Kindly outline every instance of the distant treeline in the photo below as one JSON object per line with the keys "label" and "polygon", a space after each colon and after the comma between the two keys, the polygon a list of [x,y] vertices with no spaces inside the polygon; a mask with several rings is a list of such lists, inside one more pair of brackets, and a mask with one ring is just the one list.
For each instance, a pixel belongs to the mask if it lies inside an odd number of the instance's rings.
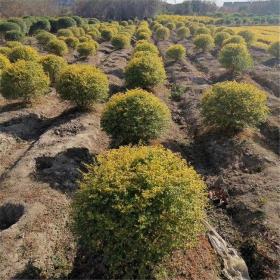
{"label": "distant treeline", "polygon": [[125,20],[130,19],[137,18],[141,19],[142,18],[154,17],[161,9],[161,1],[157,0],[77,0],[76,3],[75,14],[85,17],[93,17],[101,19]]}
{"label": "distant treeline", "polygon": [[[175,5],[169,4],[162,0],[0,0],[0,17],[16,17],[33,15],[36,16],[47,16],[76,15],[91,18],[93,17],[104,20],[124,20],[136,18],[150,18],[160,13],[187,15],[209,15],[214,14],[220,10],[213,2],[202,0],[189,0]],[[266,15],[279,13],[279,0],[270,0],[268,1],[254,2],[244,8],[246,13],[252,13],[256,15]]]}
{"label": "distant treeline", "polygon": [[35,0],[0,0],[0,17],[14,17],[34,15],[41,16],[56,16],[68,14],[74,14],[85,17],[95,17],[101,19],[126,20],[138,17],[140,19],[153,17],[160,12],[175,14],[204,14],[215,11],[218,7],[216,5],[207,1],[195,0],[175,5],[168,4],[161,0]]}

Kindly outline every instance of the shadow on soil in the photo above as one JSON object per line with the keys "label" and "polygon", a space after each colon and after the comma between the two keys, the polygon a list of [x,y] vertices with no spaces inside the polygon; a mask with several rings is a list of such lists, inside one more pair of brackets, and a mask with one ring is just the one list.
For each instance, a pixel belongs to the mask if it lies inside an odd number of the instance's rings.
{"label": "shadow on soil", "polygon": [[59,122],[60,125],[68,121],[77,117],[79,113],[77,108],[72,108],[65,111],[59,115],[53,118],[47,119],[38,115],[39,114],[31,113],[29,115],[17,117],[2,123],[0,123],[0,132],[10,134],[14,136],[23,140],[29,141],[36,140],[54,124],[54,123]]}
{"label": "shadow on soil", "polygon": [[36,158],[36,171],[35,176],[37,180],[44,182],[49,183],[51,187],[59,190],[63,192],[74,192],[78,187],[77,181],[81,178],[81,172],[86,172],[86,164],[92,163],[95,161],[95,157],[91,154],[87,148],[71,148],[59,153],[53,157],[49,157],[45,156]]}

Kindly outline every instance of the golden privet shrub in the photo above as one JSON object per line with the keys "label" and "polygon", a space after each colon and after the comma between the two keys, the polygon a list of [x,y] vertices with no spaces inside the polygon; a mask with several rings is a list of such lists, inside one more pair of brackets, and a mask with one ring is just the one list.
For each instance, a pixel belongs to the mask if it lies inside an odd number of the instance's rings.
{"label": "golden privet shrub", "polygon": [[224,129],[231,130],[241,129],[247,127],[255,126],[261,122],[265,121],[268,113],[267,100],[267,94],[250,83],[239,83],[235,81],[227,81],[216,84],[205,92],[202,99],[202,114],[206,123],[213,126]]}
{"label": "golden privet shrub", "polygon": [[112,138],[116,144],[138,144],[140,141],[146,143],[150,140],[155,139],[162,135],[166,131],[170,124],[171,120],[171,115],[169,109],[163,102],[151,93],[141,89],[136,89],[125,92],[125,94],[118,94],[113,96],[106,105],[106,106],[101,119],[101,126]]}
{"label": "golden privet shrub", "polygon": [[137,87],[148,88],[164,82],[166,78],[166,75],[162,59],[158,56],[154,54],[150,53],[150,56],[145,56],[133,57],[128,64],[125,70],[125,77],[127,86],[133,88]]}
{"label": "golden privet shrub", "polygon": [[180,44],[176,44],[171,46],[167,49],[166,54],[167,58],[171,59],[176,61],[181,60],[186,56],[186,50],[184,46]]}
{"label": "golden privet shrub", "polygon": [[8,58],[4,55],[0,53],[0,71],[5,69],[11,65],[11,64]]}
{"label": "golden privet shrub", "polygon": [[223,41],[223,46],[227,45],[228,44],[242,44],[246,45],[246,43],[243,37],[242,37],[238,35],[234,35]]}
{"label": "golden privet shrub", "polygon": [[68,47],[68,48],[75,49],[76,49],[79,44],[80,43],[78,38],[74,37],[66,37],[68,38],[64,38],[66,39],[64,40]]}
{"label": "golden privet shrub", "polygon": [[245,44],[226,44],[221,50],[219,56],[219,61],[223,66],[231,71],[231,72],[236,73],[241,73],[252,67],[253,63],[252,57],[251,56]]}
{"label": "golden privet shrub", "polygon": [[20,98],[26,101],[31,101],[37,97],[46,94],[49,90],[49,79],[43,70],[42,66],[36,62],[20,60],[3,70],[1,81],[1,92],[4,97],[8,99],[15,99]]}
{"label": "golden privet shrub", "polygon": [[96,102],[104,100],[108,95],[109,88],[109,84],[107,76],[100,70],[92,66],[86,65],[68,65],[65,69],[61,74],[58,80],[56,87],[57,90],[62,99],[69,100],[71,101],[83,109],[88,109]]}
{"label": "golden privet shrub", "polygon": [[184,26],[183,26],[179,28],[178,27],[177,34],[176,32],[178,38],[181,40],[188,38],[190,36],[190,32],[189,28],[188,28]]}
{"label": "golden privet shrub", "polygon": [[278,59],[280,58],[280,41],[279,41],[272,43],[268,49],[268,52],[274,57]]}
{"label": "golden privet shrub", "polygon": [[114,36],[113,37],[111,41],[112,44],[115,49],[120,49],[129,48],[130,46],[130,37],[126,35],[122,34],[118,34]]}
{"label": "golden privet shrub", "polygon": [[241,31],[237,34],[242,37],[243,37],[248,46],[251,46],[253,42],[254,42],[256,38],[255,39],[255,35],[252,31],[248,30],[245,30]]}
{"label": "golden privet shrub", "polygon": [[98,46],[98,43],[92,40],[90,41],[78,44],[77,51],[78,53],[81,58],[87,58],[88,56],[96,54]]}
{"label": "golden privet shrub", "polygon": [[56,36],[53,34],[49,32],[42,30],[43,31],[40,31],[36,34],[36,38],[39,44],[45,45],[46,44],[51,40],[54,39],[56,39]]}
{"label": "golden privet shrub", "polygon": [[9,58],[11,62],[15,62],[18,60],[34,61],[38,60],[39,56],[37,51],[33,48],[28,46],[20,46],[18,47],[12,48],[9,54]]}
{"label": "golden privet shrub", "polygon": [[135,47],[134,51],[135,53],[141,51],[145,51],[153,53],[157,55],[159,54],[158,48],[153,44],[145,40],[141,40],[139,41],[138,41]]}
{"label": "golden privet shrub", "polygon": [[207,34],[200,34],[202,35],[197,35],[194,39],[194,44],[196,48],[202,50],[204,52],[211,50],[214,48],[214,40],[211,35]]}
{"label": "golden privet shrub", "polygon": [[222,32],[217,32],[215,35],[214,39],[215,43],[216,46],[221,47],[223,44],[224,40],[228,39],[229,37],[230,39],[230,34],[229,34],[226,32],[220,31]]}
{"label": "golden privet shrub", "polygon": [[83,243],[93,254],[97,253],[102,255],[108,269],[107,279],[152,279],[150,272],[157,263],[175,249],[184,249],[196,243],[197,236],[203,231],[202,221],[205,217],[205,208],[206,204],[205,185],[199,175],[179,156],[160,146],[152,146],[126,147],[109,150],[97,156],[97,164],[89,165],[88,172],[84,174],[72,206],[73,230]]}
{"label": "golden privet shrub", "polygon": [[159,27],[156,31],[156,36],[157,40],[167,40],[169,38],[170,34],[170,30],[166,27]]}
{"label": "golden privet shrub", "polygon": [[66,44],[63,40],[55,39],[53,39],[49,41],[46,46],[46,50],[51,53],[56,55],[61,56],[66,55],[64,54],[68,53],[68,48]]}
{"label": "golden privet shrub", "polygon": [[67,65],[67,63],[64,59],[64,58],[54,55],[50,55],[52,54],[41,57],[40,62],[41,63],[46,74],[49,76],[51,83],[55,83],[57,80],[60,74]]}

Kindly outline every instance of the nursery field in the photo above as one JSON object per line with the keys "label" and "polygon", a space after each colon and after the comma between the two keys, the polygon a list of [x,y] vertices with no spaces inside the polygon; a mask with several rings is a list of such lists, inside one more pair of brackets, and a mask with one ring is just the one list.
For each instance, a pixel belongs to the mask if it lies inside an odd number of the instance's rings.
{"label": "nursery field", "polygon": [[0,279],[153,279],[158,280],[277,279],[279,275],[279,131],[280,47],[278,26],[242,26],[238,27],[215,25],[212,17],[176,16],[162,15],[153,19],[104,22],[94,18],[70,17],[32,17],[1,19],[0,24]]}
{"label": "nursery field", "polygon": [[256,41],[254,44],[255,46],[267,49],[270,44],[279,40],[280,28],[279,26],[242,26],[238,27],[232,27],[232,29],[238,33],[239,31],[248,30],[254,33],[256,37]]}

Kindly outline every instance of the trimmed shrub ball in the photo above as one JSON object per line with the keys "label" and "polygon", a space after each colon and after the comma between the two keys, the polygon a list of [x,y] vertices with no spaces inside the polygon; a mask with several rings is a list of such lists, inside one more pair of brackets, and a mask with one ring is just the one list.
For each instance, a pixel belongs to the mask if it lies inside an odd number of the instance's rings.
{"label": "trimmed shrub ball", "polygon": [[21,41],[23,39],[24,35],[22,32],[14,30],[6,32],[5,36],[5,40],[10,41]]}
{"label": "trimmed shrub ball", "polygon": [[57,39],[53,39],[49,41],[46,46],[46,50],[51,53],[56,55],[61,56],[66,55],[64,54],[68,53],[68,49],[67,45],[64,41]]}
{"label": "trimmed shrub ball", "polygon": [[29,33],[32,35],[36,33],[37,31],[41,30],[50,31],[51,29],[51,25],[49,21],[50,20],[45,19],[41,19],[37,21],[32,24],[30,28]]}
{"label": "trimmed shrub ball", "polygon": [[145,51],[153,53],[157,55],[159,54],[158,48],[153,44],[145,40],[142,40],[138,41],[134,50],[135,53],[141,51]]}
{"label": "trimmed shrub ball", "polygon": [[11,62],[15,62],[18,60],[35,61],[39,59],[39,55],[37,51],[33,48],[28,46],[23,46],[23,45],[18,47],[12,48],[11,52],[9,54],[9,58]]}
{"label": "trimmed shrub ball", "polygon": [[203,51],[204,52],[211,50],[214,48],[214,40],[211,35],[206,34],[202,34],[197,36],[194,38],[194,43],[197,49],[199,49]]}
{"label": "trimmed shrub ball", "polygon": [[237,34],[239,35],[244,38],[244,39],[248,46],[251,46],[255,40],[256,38],[255,39],[255,35],[252,31],[248,30],[245,30],[241,31]]}
{"label": "trimmed shrub ball", "polygon": [[195,35],[207,34],[211,35],[211,31],[207,28],[205,27],[201,27],[199,28],[195,31]]}
{"label": "trimmed shrub ball", "polygon": [[148,56],[133,57],[128,64],[125,70],[125,77],[127,86],[131,88],[139,87],[146,88],[152,87],[159,84],[164,82],[166,78],[166,75],[162,59],[156,55],[151,53],[151,55],[147,57]]}
{"label": "trimmed shrub ball", "polygon": [[245,44],[226,44],[221,50],[219,56],[219,61],[223,66],[231,71],[231,72],[236,73],[241,73],[249,69],[253,66],[253,61],[251,56]]}
{"label": "trimmed shrub ball", "polygon": [[66,37],[68,38],[64,38],[66,39],[64,40],[68,47],[72,49],[77,49],[77,47],[79,44],[79,39],[78,39],[75,37]]}
{"label": "trimmed shrub ball", "polygon": [[274,57],[278,59],[280,59],[280,41],[279,41],[272,43],[268,49],[268,52]]}
{"label": "trimmed shrub ball", "polygon": [[96,54],[98,46],[97,42],[91,40],[91,41],[86,42],[82,43],[79,44],[77,48],[77,52],[78,52],[80,57],[83,58],[87,58],[88,56]]}
{"label": "trimmed shrub ball", "polygon": [[111,41],[111,42],[115,49],[120,49],[129,48],[130,46],[130,37],[122,34],[118,34],[114,36],[113,37]]}
{"label": "trimmed shrub ball", "polygon": [[217,32],[215,35],[214,39],[215,43],[216,46],[220,47],[224,44],[223,43],[225,40],[230,38],[230,34],[229,34],[226,32],[220,31],[222,32]]}
{"label": "trimmed shrub ball", "polygon": [[83,174],[79,190],[76,195],[72,205],[73,228],[74,232],[91,254],[101,255],[108,269],[105,279],[154,279],[150,272],[163,258],[168,256],[174,249],[185,249],[195,244],[197,237],[204,231],[202,222],[205,217],[206,198],[205,185],[200,176],[178,155],[160,146],[141,146],[139,147],[123,147],[107,151],[97,156],[96,164],[88,165],[88,172]]}
{"label": "trimmed shrub ball", "polygon": [[166,131],[170,124],[171,120],[171,115],[167,106],[159,99],[152,94],[141,89],[136,89],[125,92],[125,94],[118,94],[113,96],[106,105],[101,120],[101,126],[112,138],[116,144],[136,144],[140,142],[147,143],[151,140],[159,137]]}
{"label": "trimmed shrub ball", "polygon": [[69,17],[62,17],[58,19],[57,23],[57,27],[58,31],[60,29],[64,29],[76,26],[77,25],[75,20],[73,18]]}
{"label": "trimmed shrub ball", "polygon": [[177,31],[177,37],[181,40],[188,38],[190,36],[190,32],[189,28],[188,28],[184,26],[180,27]]}
{"label": "trimmed shrub ball", "polygon": [[45,45],[50,41],[53,39],[56,39],[56,36],[49,32],[45,31],[40,31],[36,34],[36,38],[39,44],[44,45]]}
{"label": "trimmed shrub ball", "polygon": [[242,44],[246,45],[246,43],[243,37],[242,37],[238,35],[235,35],[228,38],[229,39],[224,40],[223,45],[224,46],[228,44]]}
{"label": "trimmed shrub ball", "polygon": [[245,83],[239,83],[235,81],[228,81],[216,84],[205,92],[202,99],[202,114],[206,123],[215,127],[228,130],[236,130],[258,125],[260,123],[266,120],[268,112],[267,101],[267,97],[266,93],[251,84]]}
{"label": "trimmed shrub ball", "polygon": [[186,56],[186,50],[184,46],[180,44],[176,44],[171,46],[167,49],[166,54],[167,58],[171,59],[176,61],[181,60]]}
{"label": "trimmed shrub ball", "polygon": [[40,62],[42,65],[45,72],[49,77],[52,84],[53,83],[54,84],[57,80],[61,73],[65,68],[67,66],[67,62],[61,57],[54,55],[50,54],[50,55],[43,56],[40,60]]}
{"label": "trimmed shrub ball", "polygon": [[1,81],[1,92],[4,97],[8,99],[15,99],[20,98],[26,101],[31,101],[37,97],[46,94],[49,90],[49,79],[43,70],[42,66],[36,62],[20,60],[3,70]]}
{"label": "trimmed shrub ball", "polygon": [[157,40],[167,40],[169,38],[170,34],[170,30],[166,27],[159,27],[156,31],[156,36]]}
{"label": "trimmed shrub ball", "polygon": [[76,104],[76,105],[82,109],[90,109],[94,103],[101,101],[107,98],[109,90],[109,82],[107,76],[100,70],[94,67],[87,65],[70,65],[62,72],[58,80],[56,88],[62,99],[69,100]]}

